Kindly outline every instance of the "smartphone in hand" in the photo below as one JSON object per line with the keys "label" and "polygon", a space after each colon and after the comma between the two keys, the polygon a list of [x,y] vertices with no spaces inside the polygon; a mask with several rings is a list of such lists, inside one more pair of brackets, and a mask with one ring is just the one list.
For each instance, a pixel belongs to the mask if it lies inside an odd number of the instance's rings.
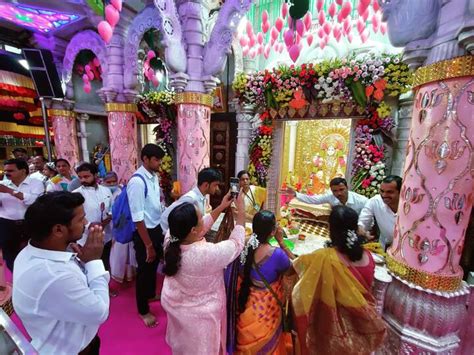
{"label": "smartphone in hand", "polygon": [[239,179],[235,177],[231,177],[230,180],[230,187],[231,195],[234,199],[235,198],[238,196],[240,188],[239,183]]}

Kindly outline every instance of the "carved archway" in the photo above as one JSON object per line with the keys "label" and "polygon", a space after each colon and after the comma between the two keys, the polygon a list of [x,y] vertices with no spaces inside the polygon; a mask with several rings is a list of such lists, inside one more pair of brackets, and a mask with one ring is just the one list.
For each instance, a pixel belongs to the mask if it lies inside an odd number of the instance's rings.
{"label": "carved archway", "polygon": [[159,12],[154,5],[147,7],[135,17],[129,28],[124,47],[124,87],[128,90],[137,90],[139,69],[138,54],[139,46],[144,34],[151,29],[161,30],[161,17]]}
{"label": "carved archway", "polygon": [[68,88],[67,96],[70,98],[73,94],[71,90],[72,88],[72,78],[73,68],[76,57],[81,50],[91,50],[99,60],[103,75],[103,87],[107,87],[107,60],[106,45],[98,34],[90,29],[79,33],[74,36],[69,43],[66,49],[63,64],[63,78]]}

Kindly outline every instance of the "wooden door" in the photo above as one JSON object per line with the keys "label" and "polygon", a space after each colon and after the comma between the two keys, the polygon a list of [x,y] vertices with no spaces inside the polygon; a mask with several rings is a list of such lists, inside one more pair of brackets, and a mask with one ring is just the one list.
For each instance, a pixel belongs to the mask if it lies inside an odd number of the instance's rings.
{"label": "wooden door", "polygon": [[219,204],[223,196],[228,190],[230,177],[235,176],[235,163],[236,141],[237,129],[235,113],[223,113],[221,114],[212,114],[211,117],[210,140],[210,166],[219,170],[223,177],[223,183],[221,187],[221,195],[212,197],[212,195],[210,202],[214,209]]}

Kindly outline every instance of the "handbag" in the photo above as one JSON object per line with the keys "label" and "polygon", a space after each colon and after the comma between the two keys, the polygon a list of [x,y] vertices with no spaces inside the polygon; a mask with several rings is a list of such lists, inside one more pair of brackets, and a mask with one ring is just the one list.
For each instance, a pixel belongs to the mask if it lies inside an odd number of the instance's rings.
{"label": "handbag", "polygon": [[282,312],[282,327],[283,331],[287,333],[291,333],[295,329],[293,321],[292,313],[290,310],[290,306],[289,299],[287,299],[285,304],[281,301],[276,293],[266,279],[259,269],[255,262],[253,265],[257,273],[260,277],[265,286],[276,300]]}

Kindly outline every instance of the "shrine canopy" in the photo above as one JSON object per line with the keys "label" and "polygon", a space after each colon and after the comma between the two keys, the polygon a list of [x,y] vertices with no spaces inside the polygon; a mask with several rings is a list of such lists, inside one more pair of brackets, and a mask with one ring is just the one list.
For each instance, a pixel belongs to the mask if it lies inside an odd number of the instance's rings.
{"label": "shrine canopy", "polygon": [[239,24],[238,33],[238,38],[244,58],[248,58],[256,61],[256,67],[260,69],[277,67],[282,64],[301,64],[324,59],[346,57],[351,54],[384,53],[398,54],[402,49],[393,47],[389,42],[386,23],[382,21],[382,13],[378,0],[306,0],[292,1],[296,5],[291,6],[284,0],[259,0],[251,8],[245,19]]}
{"label": "shrine canopy", "polygon": [[[382,179],[385,175],[386,151],[384,142],[390,139],[394,125],[389,102],[391,98],[396,100],[398,96],[411,90],[412,76],[406,64],[402,63],[398,55],[382,54],[378,56],[351,56],[341,59],[333,59],[299,65],[280,66],[271,70],[262,70],[251,74],[239,73],[234,81],[233,88],[241,105],[252,107],[259,113],[260,124],[251,143],[249,151],[250,161],[248,169],[253,183],[266,186],[268,171],[271,165],[273,138],[273,124],[275,120],[310,118],[350,118],[359,117],[355,124],[353,157],[350,173],[352,190],[370,197],[377,193]],[[314,159],[314,174],[317,176],[321,159]],[[339,148],[337,142],[330,147],[336,152]],[[298,190],[302,188],[301,184],[294,187]],[[346,164],[343,158],[340,164]]]}

